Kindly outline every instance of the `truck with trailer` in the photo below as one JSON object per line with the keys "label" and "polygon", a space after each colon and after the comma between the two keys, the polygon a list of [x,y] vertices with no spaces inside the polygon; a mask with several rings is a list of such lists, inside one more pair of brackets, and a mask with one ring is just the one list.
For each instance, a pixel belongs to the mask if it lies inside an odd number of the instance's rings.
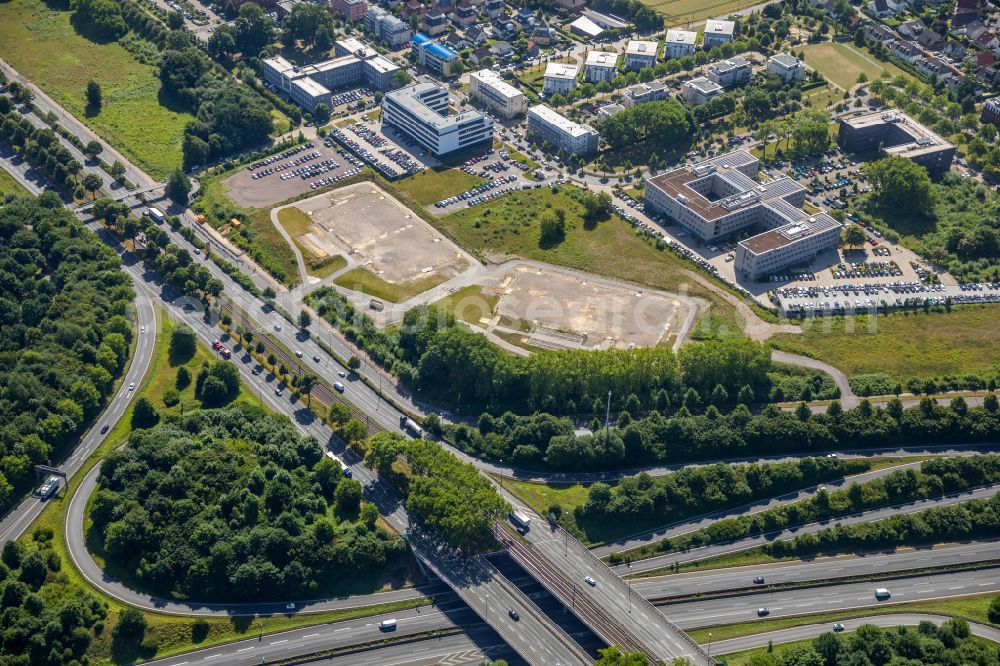
{"label": "truck with trailer", "polygon": [[417,423],[405,415],[401,415],[399,421],[400,428],[414,437],[418,439],[423,438],[423,430]]}
{"label": "truck with trailer", "polygon": [[343,476],[348,478],[352,478],[353,474],[351,470],[342,459],[335,455],[333,452],[327,451],[326,456],[337,462],[342,470]]}

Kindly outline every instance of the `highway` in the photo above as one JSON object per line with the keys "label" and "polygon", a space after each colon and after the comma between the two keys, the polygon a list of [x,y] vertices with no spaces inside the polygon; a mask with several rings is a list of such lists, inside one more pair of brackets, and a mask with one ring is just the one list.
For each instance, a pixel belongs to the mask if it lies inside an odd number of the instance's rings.
{"label": "highway", "polygon": [[[632,562],[631,569],[632,573],[646,572],[669,566],[675,562],[684,563],[694,562],[721,555],[728,554],[764,545],[778,539],[791,539],[799,535],[815,533],[827,528],[841,524],[845,525],[875,521],[895,515],[916,513],[931,508],[946,506],[977,499],[990,498],[1000,491],[1000,483],[939,497],[921,500],[859,512],[845,516],[760,534],[729,542],[711,544],[686,551],[666,554]],[[628,570],[626,565],[617,565],[615,569],[620,575]]]}
{"label": "highway", "polygon": [[[767,607],[771,618],[890,605],[900,602],[927,600],[967,594],[1000,591],[1000,568],[982,571],[932,575],[879,583],[857,583],[743,596],[717,600],[705,600],[660,606],[659,609],[685,628],[732,624],[757,620],[757,608]],[[366,644],[385,636],[378,628],[379,621],[391,617],[398,620],[395,636],[447,629],[475,621],[472,612],[446,604],[442,607],[427,608],[304,628],[257,638],[253,638],[150,662],[156,666],[180,666],[197,664],[217,659],[223,664],[259,663],[262,658],[268,660],[303,656],[339,647]],[[464,642],[456,637],[442,638],[440,648],[417,653],[418,642],[407,647],[398,646],[378,648],[317,662],[340,665],[422,663],[431,651],[451,655],[482,648],[463,635]],[[887,587],[893,597],[885,602],[875,601],[874,594],[875,587]],[[885,617],[890,624],[908,623],[891,615]],[[473,626],[468,629],[479,640],[478,628]],[[720,643],[715,643],[712,652],[718,655]],[[818,634],[820,625],[811,625]]]}
{"label": "highway", "polygon": [[[124,414],[134,394],[128,387],[132,384],[139,386],[149,367],[153,354],[158,332],[155,308],[148,294],[136,288],[135,308],[136,316],[135,329],[136,341],[129,365],[119,383],[117,391],[103,411],[94,421],[94,425],[85,433],[71,453],[58,467],[71,479],[84,464],[91,453],[99,447],[118,421]],[[26,499],[0,521],[0,544],[19,538],[43,510],[47,503],[32,495]],[[69,491],[64,487],[59,492],[63,494]],[[103,425],[108,425],[107,431],[102,433]]]}

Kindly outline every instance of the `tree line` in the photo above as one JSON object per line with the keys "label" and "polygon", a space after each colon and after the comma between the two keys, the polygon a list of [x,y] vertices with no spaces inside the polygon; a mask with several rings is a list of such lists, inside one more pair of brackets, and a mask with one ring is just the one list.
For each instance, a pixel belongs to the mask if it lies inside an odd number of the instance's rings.
{"label": "tree line", "polygon": [[510,508],[487,479],[470,464],[460,462],[458,458],[433,442],[422,440],[408,440],[397,433],[381,432],[370,439],[366,462],[405,496],[407,509],[429,526],[437,530],[445,540],[454,546],[469,552],[481,552],[495,545],[491,530],[492,521],[505,515]]}
{"label": "tree line", "polygon": [[[993,441],[1000,436],[1000,410],[996,394],[986,394],[982,407],[970,408],[961,396],[944,406],[925,396],[918,405],[904,409],[899,398],[890,399],[883,409],[864,400],[853,410],[844,410],[838,401],[831,402],[825,413],[814,414],[804,402],[793,411],[784,411],[772,404],[753,415],[742,401],[728,414],[724,414],[713,403],[695,416],[684,403],[668,418],[655,409],[640,417],[640,401],[630,399],[613,423],[604,424],[605,406],[596,400],[589,434],[574,435],[573,421],[542,414],[526,417],[505,414],[499,419],[486,414],[475,428],[464,424],[444,427],[443,437],[468,454],[510,461],[521,467],[574,471],[790,452],[802,453],[892,445],[915,441],[960,442]],[[685,394],[685,403],[696,393],[692,387]]]}
{"label": "tree line", "polygon": [[[60,142],[57,133],[48,128],[39,128],[15,111],[12,101],[8,97],[0,96],[0,140],[8,144],[20,154],[28,163],[42,171],[47,179],[58,187],[70,191],[76,187],[76,177],[82,172],[83,166]],[[101,187],[99,181],[94,189]]]}
{"label": "tree line", "polygon": [[118,256],[64,208],[60,199],[52,192],[36,198],[12,198],[0,207],[0,359],[0,487],[0,506],[6,506],[15,496],[15,487],[22,491],[34,480],[33,465],[52,461],[91,424],[111,392],[127,360],[133,332],[131,303],[134,295]]}
{"label": "tree line", "polygon": [[847,634],[824,633],[810,642],[797,643],[777,653],[769,650],[755,654],[747,661],[747,666],[885,666],[889,664],[915,666],[945,664],[977,664],[981,666],[997,666],[1000,662],[1000,655],[993,644],[972,636],[967,622],[959,618],[950,618],[939,627],[929,621],[921,621],[917,627],[901,626],[886,629],[866,624]]}
{"label": "tree line", "polygon": [[[263,409],[242,402],[223,409],[206,409],[169,417],[151,429],[133,431],[128,446],[109,455],[101,465],[99,485],[90,509],[93,534],[106,556],[127,569],[143,587],[162,595],[204,601],[264,601],[315,596],[331,589],[355,589],[354,579],[380,570],[390,558],[404,551],[402,540],[375,526],[378,514],[374,506],[362,503],[359,482],[343,477],[339,463],[325,456],[315,438],[300,436],[288,419],[267,414]],[[204,379],[205,391],[213,374]]]}
{"label": "tree line", "polygon": [[[930,498],[979,486],[1000,482],[1000,455],[990,454],[980,456],[946,459],[935,459],[923,462],[919,471],[912,469],[898,470],[886,476],[863,483],[853,483],[845,489],[834,491],[821,489],[810,498],[776,507],[753,514],[719,520],[704,528],[678,538],[662,540],[657,546],[660,551],[686,550],[712,543],[731,541],[788,528],[852,514],[857,512]],[[605,500],[609,489],[603,489],[598,497],[602,501],[598,506],[610,506],[610,502]]]}

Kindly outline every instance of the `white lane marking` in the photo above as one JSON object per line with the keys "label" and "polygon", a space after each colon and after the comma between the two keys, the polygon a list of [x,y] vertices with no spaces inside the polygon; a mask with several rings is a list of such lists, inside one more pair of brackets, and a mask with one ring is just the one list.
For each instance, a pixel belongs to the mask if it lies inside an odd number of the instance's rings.
{"label": "white lane marking", "polygon": [[269,643],[272,645],[281,644],[287,642],[288,639],[281,639],[283,640],[276,641]]}
{"label": "white lane marking", "polygon": [[252,645],[251,647],[241,648],[243,649],[238,649],[237,652],[242,652],[250,650],[253,650],[254,648]]}

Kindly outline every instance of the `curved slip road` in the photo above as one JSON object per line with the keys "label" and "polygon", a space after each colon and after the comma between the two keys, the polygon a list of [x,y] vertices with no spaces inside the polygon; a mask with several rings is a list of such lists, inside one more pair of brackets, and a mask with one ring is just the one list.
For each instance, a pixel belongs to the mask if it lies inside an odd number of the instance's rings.
{"label": "curved slip road", "polygon": [[846,410],[860,405],[860,399],[854,392],[850,385],[847,377],[843,372],[831,365],[810,357],[772,349],[771,357],[773,361],[821,371],[831,376],[840,391],[840,402]]}
{"label": "curved slip road", "polygon": [[[129,386],[140,384],[150,365],[158,333],[158,328],[155,308],[150,297],[141,289],[135,286],[136,342],[128,369],[122,376],[117,392],[94,422],[90,430],[85,434],[67,459],[58,466],[70,480],[79,471],[89,457],[103,442],[126,411],[135,393]],[[0,544],[16,539],[23,534],[44,508],[47,503],[32,495],[11,511],[0,523]],[[64,497],[69,490],[67,484],[59,491]],[[106,424],[107,431],[101,432]]]}
{"label": "curved slip road", "polygon": [[[901,514],[913,514],[930,508],[952,505],[974,499],[984,499],[992,497],[1000,490],[1000,483],[930,499],[926,499],[854,513],[844,516],[747,537],[736,541],[712,544],[682,552],[676,552],[631,562],[631,572],[636,573],[667,567],[676,562],[682,563],[695,562],[720,555],[733,553],[763,545],[776,540],[787,540],[802,534],[815,533],[827,528],[842,524],[865,523]],[[613,569],[622,576],[629,570],[625,565],[619,565]]]}

